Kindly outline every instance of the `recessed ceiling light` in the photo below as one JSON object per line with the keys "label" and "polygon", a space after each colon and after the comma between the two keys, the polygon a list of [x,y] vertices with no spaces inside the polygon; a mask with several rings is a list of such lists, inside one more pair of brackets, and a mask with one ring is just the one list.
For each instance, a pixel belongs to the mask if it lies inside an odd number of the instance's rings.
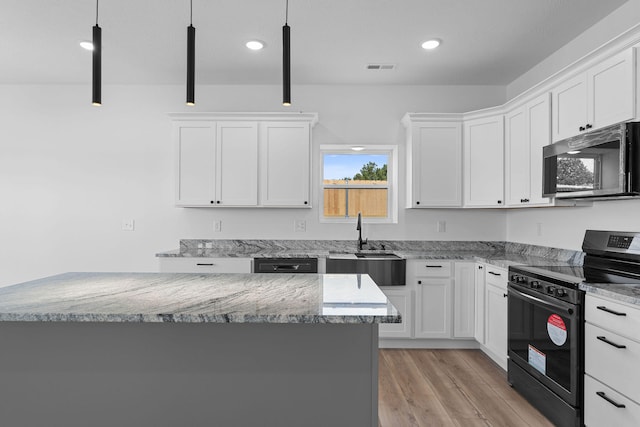
{"label": "recessed ceiling light", "polygon": [[250,49],[251,50],[260,50],[264,48],[264,43],[260,41],[256,40],[251,40],[246,43],[246,47]]}
{"label": "recessed ceiling light", "polygon": [[83,40],[84,41],[80,41],[79,43],[81,47],[87,50],[93,51],[94,49],[93,43],[91,41]]}
{"label": "recessed ceiling light", "polygon": [[428,40],[422,43],[422,48],[426,50],[429,50],[437,48],[441,43],[441,41],[437,39],[430,39],[432,40]]}

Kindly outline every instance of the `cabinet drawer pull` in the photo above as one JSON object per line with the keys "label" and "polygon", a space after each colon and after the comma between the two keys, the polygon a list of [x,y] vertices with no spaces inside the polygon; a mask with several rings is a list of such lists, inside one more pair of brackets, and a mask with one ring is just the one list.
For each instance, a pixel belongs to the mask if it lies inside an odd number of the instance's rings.
{"label": "cabinet drawer pull", "polygon": [[493,275],[496,276],[502,276],[500,275],[502,274],[498,273],[492,271],[488,271],[488,273]]}
{"label": "cabinet drawer pull", "polygon": [[198,263],[195,265],[200,266],[212,266],[215,264],[211,263]]}
{"label": "cabinet drawer pull", "polygon": [[604,311],[608,313],[613,314],[617,316],[626,316],[626,313],[620,312],[615,311],[610,309],[605,306],[597,306],[597,309]]}
{"label": "cabinet drawer pull", "polygon": [[426,268],[441,268],[444,266],[440,265],[425,265]]}
{"label": "cabinet drawer pull", "polygon": [[619,349],[623,349],[626,348],[626,345],[620,345],[608,340],[606,337],[602,336],[597,336],[597,339],[606,343],[614,347]]}
{"label": "cabinet drawer pull", "polygon": [[617,408],[626,408],[626,405],[615,402],[615,401],[607,396],[606,395],[604,392],[599,391],[595,393],[597,394],[597,395],[616,407]]}

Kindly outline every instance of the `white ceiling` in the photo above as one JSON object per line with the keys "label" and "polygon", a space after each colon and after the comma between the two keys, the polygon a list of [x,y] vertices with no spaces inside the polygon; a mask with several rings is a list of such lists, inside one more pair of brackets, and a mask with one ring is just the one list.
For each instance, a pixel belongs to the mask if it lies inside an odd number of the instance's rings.
{"label": "white ceiling", "polygon": [[[291,30],[293,84],[477,84],[506,85],[621,5],[624,0],[289,0],[289,23]],[[91,79],[91,53],[80,48],[78,41],[91,38],[91,28],[95,23],[95,0],[0,0],[0,83],[86,83]],[[193,24],[197,29],[196,78],[198,84],[280,84],[282,63],[281,29],[284,22],[285,0],[193,0]],[[189,22],[189,0],[101,0],[99,22],[103,32],[103,84],[179,84],[184,83],[186,71],[186,28]],[[255,53],[244,47],[244,42],[254,37],[266,42],[267,48]],[[441,38],[444,43],[435,51],[424,51],[420,42],[433,37]],[[364,68],[369,63],[396,64],[394,71],[369,71]]]}

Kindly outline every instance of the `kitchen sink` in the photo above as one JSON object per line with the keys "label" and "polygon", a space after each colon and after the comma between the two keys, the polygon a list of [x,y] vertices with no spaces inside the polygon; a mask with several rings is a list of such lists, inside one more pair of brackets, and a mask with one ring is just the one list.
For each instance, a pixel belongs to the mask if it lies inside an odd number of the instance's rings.
{"label": "kitchen sink", "polygon": [[326,260],[326,273],[353,274],[368,274],[378,286],[405,286],[405,280],[406,260],[403,258],[392,253],[384,252],[370,252],[364,253],[359,252],[355,253],[330,254]]}
{"label": "kitchen sink", "polygon": [[392,253],[355,253],[354,255],[358,258],[371,258],[396,259],[403,259],[400,257]]}

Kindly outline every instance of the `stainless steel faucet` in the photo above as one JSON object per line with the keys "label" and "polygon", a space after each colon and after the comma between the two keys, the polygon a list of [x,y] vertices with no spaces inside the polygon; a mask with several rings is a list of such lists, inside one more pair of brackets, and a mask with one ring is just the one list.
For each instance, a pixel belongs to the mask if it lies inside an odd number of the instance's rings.
{"label": "stainless steel faucet", "polygon": [[358,212],[357,222],[357,226],[356,229],[359,233],[357,242],[358,244],[358,250],[362,250],[364,245],[368,244],[368,238],[366,238],[363,242],[362,235],[362,234],[361,213],[362,212]]}

